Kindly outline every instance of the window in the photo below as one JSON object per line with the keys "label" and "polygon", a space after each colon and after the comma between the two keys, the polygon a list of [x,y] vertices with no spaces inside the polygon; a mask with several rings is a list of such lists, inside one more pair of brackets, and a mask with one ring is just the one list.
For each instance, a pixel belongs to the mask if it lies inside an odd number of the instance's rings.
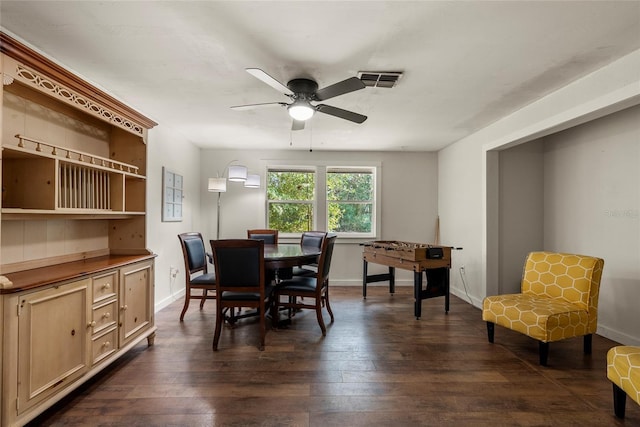
{"label": "window", "polygon": [[278,229],[280,233],[300,233],[314,229],[315,171],[311,170],[289,170],[269,169],[267,175],[267,224],[269,228]]}
{"label": "window", "polygon": [[363,238],[370,239],[376,237],[379,232],[379,224],[377,214],[379,207],[379,196],[376,182],[380,166],[331,166],[315,163],[311,165],[291,166],[267,166],[267,227],[278,229],[282,237],[294,237],[305,231],[314,230],[326,230],[337,234],[342,237]]}
{"label": "window", "polygon": [[374,175],[372,169],[336,168],[327,168],[326,176],[327,212],[328,231],[338,233],[349,233],[370,235],[374,229]]}

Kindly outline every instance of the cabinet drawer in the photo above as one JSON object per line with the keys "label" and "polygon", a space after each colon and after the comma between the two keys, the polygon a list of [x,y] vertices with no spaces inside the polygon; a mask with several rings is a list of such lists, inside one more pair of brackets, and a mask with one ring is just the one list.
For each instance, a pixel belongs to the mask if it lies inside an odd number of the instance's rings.
{"label": "cabinet drawer", "polygon": [[92,340],[92,366],[106,358],[112,354],[116,351],[117,337],[117,328],[114,328],[94,337]]}
{"label": "cabinet drawer", "polygon": [[112,298],[116,296],[117,284],[118,276],[117,271],[113,271],[103,275],[93,277],[93,303],[103,301],[107,299]]}
{"label": "cabinet drawer", "polygon": [[94,306],[92,313],[92,320],[91,325],[93,329],[94,334],[99,332],[116,324],[117,316],[117,302],[114,298],[114,300],[107,302]]}

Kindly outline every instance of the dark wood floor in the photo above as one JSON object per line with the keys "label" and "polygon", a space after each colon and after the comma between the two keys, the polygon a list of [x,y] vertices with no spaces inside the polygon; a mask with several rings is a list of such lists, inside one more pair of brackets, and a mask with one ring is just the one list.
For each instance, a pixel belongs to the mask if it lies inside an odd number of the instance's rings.
{"label": "dark wood floor", "polygon": [[178,319],[182,301],[177,301],[157,314],[158,333],[154,346],[139,345],[109,369],[35,421],[34,425],[54,426],[99,425],[138,426],[462,426],[574,426],[640,425],[640,407],[627,398],[627,419],[622,423],[613,416],[611,383],[606,379],[606,351],[616,343],[595,335],[592,356],[582,354],[582,338],[551,344],[548,368],[538,366],[538,343],[504,328],[496,328],[496,344],[489,344],[479,310],[453,296],[449,315],[445,315],[443,297],[424,301],[421,321],[413,318],[412,288],[401,288],[391,297],[385,287],[370,287],[367,300],[362,300],[360,288],[331,287],[332,304],[336,319],[323,339],[313,311],[298,312],[290,328],[267,332],[265,352],[259,352],[256,322],[250,318],[234,329],[223,328],[219,352],[211,351],[215,301],[209,301],[202,312],[194,303],[181,324]]}

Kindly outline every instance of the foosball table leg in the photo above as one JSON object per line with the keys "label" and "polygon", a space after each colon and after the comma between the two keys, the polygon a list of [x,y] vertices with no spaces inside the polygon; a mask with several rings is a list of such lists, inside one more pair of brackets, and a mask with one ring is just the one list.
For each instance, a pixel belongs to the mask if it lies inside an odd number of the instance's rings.
{"label": "foosball table leg", "polygon": [[445,269],[445,290],[446,288],[445,297],[445,314],[449,314],[448,313],[450,306],[450,273],[449,269]]}
{"label": "foosball table leg", "polygon": [[367,289],[367,284],[368,276],[367,278],[368,266],[368,262],[365,260],[363,260],[363,285],[362,283],[363,289],[363,298],[366,299]]}
{"label": "foosball table leg", "polygon": [[414,314],[417,320],[419,320],[421,316],[422,292],[422,271],[417,271],[419,272],[414,272],[414,296],[415,300],[414,305]]}

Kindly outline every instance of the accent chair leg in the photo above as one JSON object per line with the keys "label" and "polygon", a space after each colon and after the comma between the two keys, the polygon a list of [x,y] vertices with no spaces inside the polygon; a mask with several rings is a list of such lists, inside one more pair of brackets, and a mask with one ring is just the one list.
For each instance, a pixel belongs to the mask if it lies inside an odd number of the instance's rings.
{"label": "accent chair leg", "polygon": [[488,340],[491,343],[495,342],[494,341],[494,336],[495,324],[487,321],[486,324],[487,326]]}
{"label": "accent chair leg", "polygon": [[547,343],[540,341],[539,344],[539,362],[541,366],[547,366],[547,362],[549,349],[549,343]]}
{"label": "accent chair leg", "polygon": [[614,410],[616,417],[621,418],[619,419],[624,419],[625,415],[626,393],[619,387],[613,383],[613,392]]}
{"label": "accent chair leg", "polygon": [[592,334],[589,334],[584,336],[584,354],[591,354],[592,352]]}

